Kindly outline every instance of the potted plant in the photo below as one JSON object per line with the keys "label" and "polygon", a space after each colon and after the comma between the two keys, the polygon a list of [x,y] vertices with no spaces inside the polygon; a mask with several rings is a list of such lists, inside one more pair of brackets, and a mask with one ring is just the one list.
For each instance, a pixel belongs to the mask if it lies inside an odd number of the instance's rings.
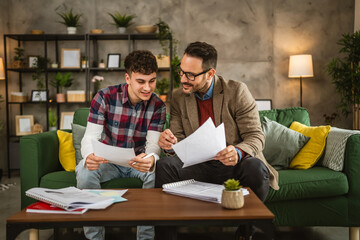
{"label": "potted plant", "polygon": [[106,67],[104,61],[104,59],[101,59],[99,64],[98,67],[101,68],[105,68]]}
{"label": "potted plant", "polygon": [[178,64],[180,64],[180,59],[177,55],[177,46],[179,43],[179,41],[173,37],[173,32],[168,24],[164,22],[160,17],[158,23],[156,23],[157,28],[158,26],[158,30],[157,37],[159,38],[159,42],[162,48],[164,56],[165,55],[169,55],[169,40],[172,40],[172,59],[171,63],[172,77],[174,85],[173,87],[176,88],[180,86],[180,76],[177,70]]}
{"label": "potted plant", "polygon": [[[351,107],[354,115],[359,111],[360,97],[360,68],[359,64],[360,60],[360,31],[350,34],[343,34],[341,39],[336,43],[342,47],[339,52],[344,54],[344,58],[335,58],[328,64],[327,69],[328,72],[332,78],[332,83],[335,85],[336,91],[340,96],[340,103],[339,107],[346,118],[351,111]],[[356,123],[354,120],[353,125],[356,130]]]}
{"label": "potted plant", "polygon": [[48,113],[48,114],[49,131],[53,131],[58,129],[56,127],[57,119],[58,119],[55,111],[50,107]]}
{"label": "potted plant", "polygon": [[168,91],[169,89],[169,80],[166,78],[162,78],[161,80],[157,81],[156,86],[155,92],[158,94],[160,99],[164,102],[166,102],[167,98]]}
{"label": "potted plant", "polygon": [[67,27],[68,34],[76,34],[77,30],[77,27],[80,26],[79,20],[82,15],[83,14],[73,14],[73,9],[69,9],[71,10],[67,12],[57,13],[57,14],[64,20],[59,22],[63,24]]}
{"label": "potted plant", "polygon": [[24,65],[24,58],[25,60],[24,54],[24,50],[25,49],[18,47],[14,49],[15,51],[15,53],[13,65],[14,68],[22,68]]}
{"label": "potted plant", "polygon": [[58,71],[56,75],[54,78],[50,83],[52,86],[58,88],[59,91],[58,92],[56,96],[57,102],[65,102],[65,93],[63,93],[63,88],[67,88],[71,86],[74,79],[72,78],[71,77],[71,73],[65,73],[64,75],[59,72]]}
{"label": "potted plant", "polygon": [[41,90],[45,89],[45,83],[44,79],[43,74],[45,71],[45,69],[50,61],[50,60],[45,58],[41,56],[39,56],[38,55],[36,64],[33,65],[35,66],[31,68],[35,70],[34,71],[32,75],[32,80],[37,82],[37,90]]}
{"label": "potted plant", "polygon": [[221,204],[224,208],[233,209],[238,209],[244,206],[244,199],[240,184],[238,180],[232,179],[228,179],[228,180],[224,182],[224,185],[225,189],[223,189],[222,196]]}
{"label": "potted plant", "polygon": [[132,23],[131,21],[137,16],[135,15],[125,15],[127,14],[122,15],[117,11],[116,10],[114,14],[110,13],[108,13],[112,18],[114,22],[113,25],[117,26],[119,33],[121,33],[122,34],[126,32],[126,28],[129,27]]}

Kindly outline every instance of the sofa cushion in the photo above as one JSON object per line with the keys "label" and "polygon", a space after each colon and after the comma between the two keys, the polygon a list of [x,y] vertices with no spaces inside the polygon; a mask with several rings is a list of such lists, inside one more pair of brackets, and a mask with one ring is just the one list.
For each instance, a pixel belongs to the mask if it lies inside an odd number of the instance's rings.
{"label": "sofa cushion", "polygon": [[291,161],[303,146],[307,143],[310,138],[305,136],[302,134],[292,130],[274,121],[269,120],[268,118],[264,116],[264,120],[262,122],[262,129],[266,137],[265,145],[263,153],[268,163],[273,166],[277,170],[284,169],[288,168]]}
{"label": "sofa cushion", "polygon": [[341,172],[337,172],[323,167],[312,167],[314,168],[303,170],[282,170],[278,171],[279,175],[279,185],[280,189],[276,191],[270,188],[266,201],[269,202],[306,199],[339,196],[348,193],[349,188],[347,178],[345,174]]}
{"label": "sofa cushion", "polygon": [[328,135],[331,128],[330,126],[309,127],[295,121],[291,124],[290,129],[294,130],[303,134],[306,136],[312,138],[308,142],[300,151],[295,157],[290,164],[290,168],[301,169],[306,169],[310,168],[315,165],[315,163],[319,160],[323,153],[325,148],[326,143],[326,139]]}
{"label": "sofa cushion", "polygon": [[262,122],[264,116],[265,116],[271,120],[275,121],[287,127],[289,127],[293,121],[295,121],[299,122],[308,126],[310,126],[310,119],[308,111],[304,108],[300,107],[293,107],[289,108],[279,109],[267,110],[259,111],[259,115]]}
{"label": "sofa cushion", "polygon": [[[55,172],[52,172],[45,175],[41,178],[40,183],[40,187],[49,188],[55,189],[68,187],[71,186],[76,186],[76,177],[75,172],[59,171]],[[142,182],[140,179],[136,178],[117,178],[119,179],[114,179],[107,182],[105,182],[101,184],[102,188],[108,189],[129,188],[141,188],[142,186]]]}
{"label": "sofa cushion", "polygon": [[72,133],[65,132],[58,129],[57,134],[59,142],[59,160],[63,168],[67,171],[75,171],[76,164],[75,155],[75,150],[73,145],[72,134]]}
{"label": "sofa cushion", "polygon": [[72,123],[72,132],[73,144],[75,151],[76,165],[83,159],[81,153],[81,142],[85,133],[86,127],[85,127],[81,125]]}

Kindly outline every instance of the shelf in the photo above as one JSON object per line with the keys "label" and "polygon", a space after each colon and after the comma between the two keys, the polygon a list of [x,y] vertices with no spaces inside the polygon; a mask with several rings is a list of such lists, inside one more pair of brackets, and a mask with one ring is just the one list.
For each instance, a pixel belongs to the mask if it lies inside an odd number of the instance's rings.
{"label": "shelf", "polygon": [[[50,72],[84,72],[87,70],[84,68],[48,68],[47,71]],[[19,72],[35,72],[36,70],[37,69],[29,68],[7,68],[8,71]]]}
{"label": "shelf", "polygon": [[6,34],[5,36],[12,39],[20,41],[44,41],[67,40],[85,40],[86,35],[82,34],[43,34],[39,35],[31,34]]}
{"label": "shelf", "polygon": [[118,71],[116,72],[121,71],[125,71],[125,68],[100,68],[92,67],[88,70],[93,71],[98,71],[107,72]]}
{"label": "shelf", "polygon": [[43,104],[48,103],[46,101],[38,102],[34,102],[30,101],[26,102],[16,102],[10,101],[12,102],[8,102],[8,104]]}
{"label": "shelf", "polygon": [[90,40],[157,40],[160,38],[158,38],[156,33],[141,34],[139,33],[134,33],[132,34],[88,34]]}

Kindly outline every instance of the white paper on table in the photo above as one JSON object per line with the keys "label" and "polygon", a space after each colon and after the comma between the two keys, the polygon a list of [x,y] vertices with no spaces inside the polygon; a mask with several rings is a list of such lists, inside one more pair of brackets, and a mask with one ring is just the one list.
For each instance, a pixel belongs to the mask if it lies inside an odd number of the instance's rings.
{"label": "white paper on table", "polygon": [[189,136],[173,146],[174,151],[180,159],[184,164],[183,167],[186,167],[211,160],[215,157],[217,153],[226,148],[226,141],[224,125],[223,123],[216,128],[210,117],[206,122],[193,133]]}
{"label": "white paper on table", "polygon": [[132,159],[136,157],[135,153],[134,148],[124,148],[113,146],[108,145],[100,142],[94,139],[92,141],[93,151],[94,149],[94,155],[101,157],[107,160],[111,163],[116,164],[121,166],[130,167],[129,163],[128,162]]}

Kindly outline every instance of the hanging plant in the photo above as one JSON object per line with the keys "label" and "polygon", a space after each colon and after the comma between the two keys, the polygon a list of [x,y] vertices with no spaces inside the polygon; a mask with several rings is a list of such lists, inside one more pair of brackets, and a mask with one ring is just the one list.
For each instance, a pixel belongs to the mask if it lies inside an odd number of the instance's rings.
{"label": "hanging plant", "polygon": [[37,81],[37,90],[41,90],[45,89],[45,83],[44,79],[43,74],[44,73],[48,63],[50,63],[50,59],[45,59],[44,57],[40,56],[38,56],[36,62],[37,63],[34,63],[32,68],[36,70],[35,71],[32,75],[32,79],[33,81]]}

